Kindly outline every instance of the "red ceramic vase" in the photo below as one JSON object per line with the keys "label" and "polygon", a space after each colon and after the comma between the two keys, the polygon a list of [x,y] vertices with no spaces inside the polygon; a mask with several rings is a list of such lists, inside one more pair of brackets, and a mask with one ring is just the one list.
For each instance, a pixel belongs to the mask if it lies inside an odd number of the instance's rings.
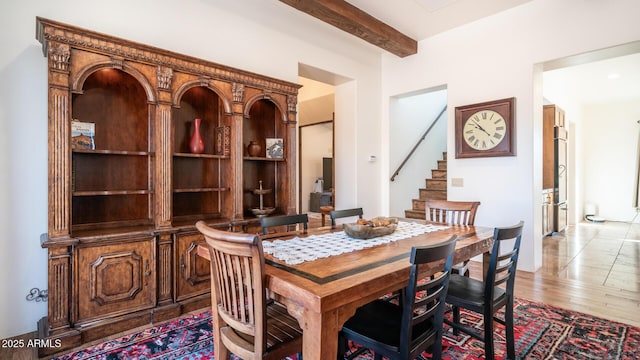
{"label": "red ceramic vase", "polygon": [[193,122],[194,126],[192,135],[189,146],[191,153],[200,154],[204,152],[204,142],[200,131],[201,119],[196,117]]}

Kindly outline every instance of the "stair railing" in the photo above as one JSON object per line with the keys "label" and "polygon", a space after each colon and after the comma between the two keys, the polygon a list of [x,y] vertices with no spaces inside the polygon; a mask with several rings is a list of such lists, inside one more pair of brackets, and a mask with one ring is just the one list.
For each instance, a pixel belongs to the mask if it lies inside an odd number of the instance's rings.
{"label": "stair railing", "polygon": [[405,158],[393,174],[389,181],[394,181],[395,178],[406,163],[411,157],[418,147],[425,139],[428,134],[434,126],[446,111],[447,107],[446,104],[439,114],[434,120],[414,146],[410,152]]}

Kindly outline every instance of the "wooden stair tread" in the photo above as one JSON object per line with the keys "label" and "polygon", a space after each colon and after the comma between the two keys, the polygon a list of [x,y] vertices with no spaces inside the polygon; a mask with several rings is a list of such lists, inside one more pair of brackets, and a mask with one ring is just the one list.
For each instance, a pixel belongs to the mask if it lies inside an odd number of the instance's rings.
{"label": "wooden stair tread", "polygon": [[405,210],[405,217],[408,218],[421,219],[425,219],[426,217],[425,211],[423,210]]}

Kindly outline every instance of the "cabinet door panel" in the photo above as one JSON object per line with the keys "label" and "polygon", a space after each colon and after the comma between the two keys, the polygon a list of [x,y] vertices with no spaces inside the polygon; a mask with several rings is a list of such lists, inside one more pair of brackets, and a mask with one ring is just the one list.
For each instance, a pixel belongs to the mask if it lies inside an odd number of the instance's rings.
{"label": "cabinet door panel", "polygon": [[176,235],[176,248],[178,259],[177,263],[178,269],[176,269],[177,279],[177,300],[179,301],[187,298],[206,293],[210,291],[210,262],[197,255],[197,246],[205,243],[202,235],[198,233],[189,233],[187,234],[180,234]]}
{"label": "cabinet door panel", "polygon": [[104,245],[79,248],[77,253],[78,301],[78,323],[108,314],[113,315],[152,307],[155,303],[154,278],[155,259],[153,249],[155,242],[152,238],[135,240],[125,244]]}

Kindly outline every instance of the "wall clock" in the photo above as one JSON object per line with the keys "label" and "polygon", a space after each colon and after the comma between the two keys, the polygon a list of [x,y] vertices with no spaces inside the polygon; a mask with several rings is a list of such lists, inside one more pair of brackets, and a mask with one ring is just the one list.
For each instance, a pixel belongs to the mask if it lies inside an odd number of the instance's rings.
{"label": "wall clock", "polygon": [[499,156],[515,156],[515,97],[463,106],[455,107],[455,126],[456,158],[494,157]]}

